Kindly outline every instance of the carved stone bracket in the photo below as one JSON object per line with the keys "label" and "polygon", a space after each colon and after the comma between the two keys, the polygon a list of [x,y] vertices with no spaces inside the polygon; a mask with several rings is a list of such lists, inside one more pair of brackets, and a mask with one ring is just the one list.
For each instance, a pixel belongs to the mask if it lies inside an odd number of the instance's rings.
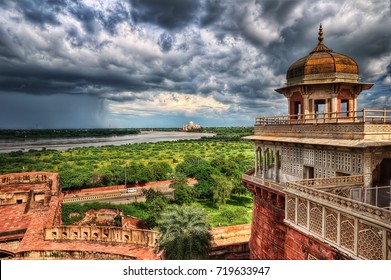
{"label": "carved stone bracket", "polygon": [[362,85],[355,85],[351,87],[350,86],[349,90],[353,96],[357,97],[361,92],[362,90]]}

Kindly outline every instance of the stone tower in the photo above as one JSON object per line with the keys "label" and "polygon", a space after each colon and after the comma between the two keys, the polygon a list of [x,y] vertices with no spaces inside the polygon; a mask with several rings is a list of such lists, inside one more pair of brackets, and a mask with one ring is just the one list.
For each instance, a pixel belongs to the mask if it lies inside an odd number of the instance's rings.
{"label": "stone tower", "polygon": [[391,110],[357,110],[357,97],[363,91],[371,88],[372,84],[359,82],[359,69],[356,61],[348,56],[333,51],[324,44],[322,25],[320,26],[317,45],[309,54],[293,63],[288,69],[286,86],[275,90],[288,99],[288,114],[284,116],[257,117],[253,136],[245,137],[254,142],[255,161],[254,168],[243,175],[243,184],[254,193],[254,201],[252,231],[250,242],[251,258],[256,259],[391,259],[391,183]]}

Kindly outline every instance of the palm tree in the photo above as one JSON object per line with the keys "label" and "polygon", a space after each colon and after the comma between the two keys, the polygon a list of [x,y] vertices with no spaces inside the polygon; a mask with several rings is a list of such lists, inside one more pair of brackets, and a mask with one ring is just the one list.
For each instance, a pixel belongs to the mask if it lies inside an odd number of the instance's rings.
{"label": "palm tree", "polygon": [[181,206],[173,205],[162,213],[160,221],[158,223],[160,235],[159,242],[159,247],[164,250],[165,259],[174,260],[199,259],[206,259],[211,245],[212,236],[210,232],[211,227],[206,220],[206,215],[202,209],[197,207],[185,205]]}

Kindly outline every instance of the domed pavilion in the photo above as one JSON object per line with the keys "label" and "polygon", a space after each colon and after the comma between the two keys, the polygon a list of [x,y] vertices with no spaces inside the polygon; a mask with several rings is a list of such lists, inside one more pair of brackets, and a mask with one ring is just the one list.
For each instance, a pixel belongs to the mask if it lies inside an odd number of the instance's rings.
{"label": "domed pavilion", "polygon": [[352,57],[332,51],[324,43],[323,31],[320,25],[317,45],[308,55],[295,61],[288,69],[286,86],[275,90],[288,99],[288,114],[284,116],[256,117],[253,135],[244,138],[254,142],[255,163],[254,168],[242,175],[242,182],[254,195],[251,235],[249,246],[251,259],[391,259],[391,110],[358,110],[357,98],[361,92],[371,88],[373,84],[360,82],[358,64]]}
{"label": "domed pavilion", "polygon": [[338,112],[347,117],[349,116],[348,111],[352,112],[357,110],[357,104],[356,100],[361,91],[366,90],[371,88],[373,84],[359,82],[359,68],[357,62],[352,58],[346,55],[335,52],[327,47],[324,43],[322,25],[320,25],[317,45],[308,55],[295,61],[289,68],[286,74],[287,82],[286,86],[275,90],[288,98],[289,106],[289,115],[295,115],[294,118],[300,118],[304,115],[308,118],[329,117],[338,116],[332,113]]}

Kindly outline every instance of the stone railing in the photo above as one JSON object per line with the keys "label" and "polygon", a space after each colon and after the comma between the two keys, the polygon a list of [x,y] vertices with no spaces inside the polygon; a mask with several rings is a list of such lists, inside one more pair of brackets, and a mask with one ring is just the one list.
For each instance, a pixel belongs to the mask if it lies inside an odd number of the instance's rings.
{"label": "stone railing", "polygon": [[54,241],[58,240],[81,241],[110,242],[133,244],[137,246],[154,248],[156,246],[158,237],[158,232],[149,230],[129,229],[118,227],[92,226],[61,226],[57,227],[48,227],[44,229],[44,239]]}
{"label": "stone railing", "polygon": [[[285,190],[286,195],[285,204],[285,222],[291,226],[314,237],[339,248],[340,250],[345,252],[353,258],[362,259],[391,259],[391,211],[377,207],[324,191],[314,186],[326,186],[328,180],[316,179],[294,182],[287,182]],[[336,188],[340,188],[349,184],[356,187],[360,181],[359,176],[351,176],[344,178],[329,178]],[[333,189],[329,184],[328,190]],[[338,181],[341,185],[337,185]],[[318,184],[315,183],[319,180]]]}
{"label": "stone railing", "polygon": [[347,176],[335,177],[325,178],[307,179],[298,181],[294,181],[295,184],[301,185],[309,187],[318,187],[327,186],[327,187],[334,186],[348,186],[361,185],[364,183],[362,175],[355,175],[351,176]]}
{"label": "stone railing", "polygon": [[287,115],[283,116],[261,117],[257,117],[255,125],[274,125],[293,124],[316,123],[314,124],[329,123],[347,122],[360,123],[391,123],[391,110],[376,110],[364,109],[359,111],[333,112],[315,113],[307,114]]}
{"label": "stone railing", "polygon": [[257,185],[268,187],[268,188],[273,189],[279,192],[283,192],[284,189],[282,185],[270,180],[265,179],[253,176],[254,175],[244,174],[242,175],[242,179],[253,183]]}

